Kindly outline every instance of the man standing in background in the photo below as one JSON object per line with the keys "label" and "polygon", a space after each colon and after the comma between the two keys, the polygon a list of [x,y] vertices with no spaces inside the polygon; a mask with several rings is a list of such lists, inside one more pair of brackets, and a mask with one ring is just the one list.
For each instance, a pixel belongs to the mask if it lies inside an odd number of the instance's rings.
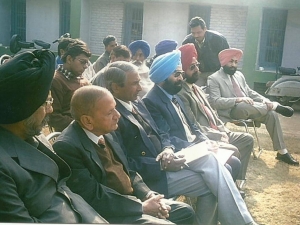
{"label": "man standing in background", "polygon": [[220,33],[216,31],[208,30],[207,29],[205,21],[200,17],[195,17],[190,20],[189,25],[191,29],[191,34],[187,35],[183,41],[182,45],[189,43],[193,43],[196,48],[198,56],[198,61],[200,64],[200,68],[201,74],[199,80],[195,83],[199,86],[207,86],[207,77],[218,70],[219,70],[220,66],[218,56],[219,52],[230,47],[225,37]]}
{"label": "man standing in background", "polygon": [[110,54],[113,48],[117,46],[118,45],[116,37],[112,35],[109,35],[103,39],[103,43],[105,47],[105,52],[94,62],[93,66],[95,73],[96,73],[106,66],[109,63],[110,59]]}

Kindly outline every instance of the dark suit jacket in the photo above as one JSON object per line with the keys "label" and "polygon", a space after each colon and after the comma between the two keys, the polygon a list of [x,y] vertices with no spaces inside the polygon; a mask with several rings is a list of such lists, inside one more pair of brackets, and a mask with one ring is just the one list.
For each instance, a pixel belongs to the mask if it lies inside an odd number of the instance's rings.
{"label": "dark suit jacket", "polygon": [[168,198],[168,191],[167,180],[165,171],[160,169],[160,163],[154,160],[164,147],[172,146],[170,142],[167,138],[167,134],[159,130],[156,125],[150,114],[144,105],[142,101],[139,100],[132,102],[143,118],[151,127],[154,133],[160,141],[162,146],[162,149],[156,149],[152,142],[147,135],[145,131],[138,121],[134,117],[117,99],[116,102],[116,108],[121,115],[116,133],[119,135],[122,142],[125,147],[127,158],[131,169],[138,172],[143,178],[146,184],[153,190],[163,194]]}
{"label": "dark suit jacket", "polygon": [[[101,220],[100,216],[79,196],[71,192],[65,184],[66,180],[70,174],[70,169],[66,163],[52,151],[49,143],[43,143],[39,140],[38,149],[32,145],[19,138],[5,129],[0,128],[0,197],[0,222],[6,222],[31,223],[35,222],[54,223],[90,223],[95,222],[102,223],[106,220]],[[80,212],[82,219],[76,221],[73,214],[77,214],[73,208]]]}
{"label": "dark suit jacket", "polygon": [[72,122],[62,133],[58,138],[53,146],[58,155],[62,157],[71,167],[72,173],[71,177],[67,183],[71,190],[80,195],[101,215],[109,221],[111,217],[121,217],[142,215],[142,203],[136,198],[143,199],[150,190],[142,180],[139,174],[132,171],[128,170],[128,163],[123,151],[118,142],[119,141],[114,133],[104,135],[105,140],[111,147],[116,157],[123,165],[126,172],[130,177],[135,196],[122,195],[112,189],[105,186],[106,182],[106,174],[96,151],[96,146],[89,138],[77,122]]}
{"label": "dark suit jacket", "polygon": [[[178,151],[179,150],[188,146],[191,144],[187,140],[185,131],[182,122],[170,100],[156,84],[144,97],[143,100],[152,117],[156,123],[158,128],[169,135],[169,139]],[[191,123],[187,116],[182,102],[179,97],[175,95],[175,96],[181,107],[182,111],[185,115],[185,116],[193,134],[195,134],[199,140],[205,140],[208,138],[202,134],[196,124]]]}

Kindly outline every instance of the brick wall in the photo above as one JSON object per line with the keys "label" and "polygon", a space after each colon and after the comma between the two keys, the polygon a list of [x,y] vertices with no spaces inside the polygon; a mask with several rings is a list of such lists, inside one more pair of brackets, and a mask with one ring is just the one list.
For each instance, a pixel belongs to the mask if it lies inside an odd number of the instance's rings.
{"label": "brick wall", "polygon": [[101,55],[105,51],[103,43],[103,39],[108,35],[114,35],[117,39],[120,44],[122,40],[123,22],[124,8],[124,4],[120,2],[103,1],[94,0],[90,2],[90,22],[89,26],[90,26],[89,46],[93,54]]}
{"label": "brick wall", "polygon": [[[221,33],[226,37],[228,42],[230,46],[234,48],[238,48],[244,50],[246,39],[246,33],[247,11],[248,11],[247,7],[227,6],[212,6],[211,11],[210,29],[215,30]],[[242,59],[239,65],[239,67],[242,67]]]}

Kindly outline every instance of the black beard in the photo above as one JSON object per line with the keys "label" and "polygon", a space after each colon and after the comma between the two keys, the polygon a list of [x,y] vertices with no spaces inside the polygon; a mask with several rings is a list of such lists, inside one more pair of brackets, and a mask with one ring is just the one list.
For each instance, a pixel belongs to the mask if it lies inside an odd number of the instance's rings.
{"label": "black beard", "polygon": [[237,68],[235,67],[233,67],[223,66],[223,69],[225,73],[231,75],[231,76],[236,72]]}
{"label": "black beard", "polygon": [[198,80],[200,76],[200,72],[198,71],[197,71],[193,73],[192,76],[189,77],[185,76],[186,82],[190,84],[193,84]]}
{"label": "black beard", "polygon": [[171,95],[174,95],[178,93],[182,88],[182,82],[181,80],[176,82],[177,83],[174,83],[170,82],[167,78],[163,84],[162,87],[165,91]]}

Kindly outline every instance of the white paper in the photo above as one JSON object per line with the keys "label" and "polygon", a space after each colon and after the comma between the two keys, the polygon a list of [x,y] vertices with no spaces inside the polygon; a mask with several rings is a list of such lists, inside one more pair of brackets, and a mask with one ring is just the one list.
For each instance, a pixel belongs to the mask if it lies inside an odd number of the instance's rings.
{"label": "white paper", "polygon": [[179,151],[175,153],[176,156],[183,155],[186,160],[187,165],[188,163],[200,158],[212,152],[213,152],[221,164],[225,164],[226,162],[231,156],[234,152],[235,151],[224,149],[220,149],[213,151],[209,151],[208,148],[208,143],[204,141],[190,146]]}

